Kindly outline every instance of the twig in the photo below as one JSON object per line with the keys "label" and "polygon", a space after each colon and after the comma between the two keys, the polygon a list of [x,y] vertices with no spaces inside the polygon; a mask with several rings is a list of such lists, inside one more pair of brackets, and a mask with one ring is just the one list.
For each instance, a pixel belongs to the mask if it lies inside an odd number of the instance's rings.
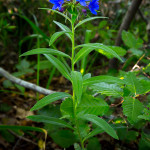
{"label": "twig", "polygon": [[14,147],[14,149],[15,149],[17,145],[20,140],[23,140],[27,142],[31,143],[35,145],[39,145],[38,144],[29,139],[26,138],[22,136],[17,135],[16,133],[10,130],[8,130],[10,133],[19,138],[19,139]]}
{"label": "twig", "polygon": [[135,68],[137,68],[141,69],[142,68],[138,66],[138,63],[142,60],[145,55],[146,54],[143,54],[136,63],[131,70],[131,72],[135,70]]}
{"label": "twig", "polygon": [[23,80],[16,77],[12,75],[8,72],[2,68],[0,66],[0,75],[1,75],[10,81],[16,84],[20,85],[24,87],[40,93],[45,95],[49,95],[53,93],[55,93],[55,91],[49,90],[42,87],[38,86],[34,84]]}

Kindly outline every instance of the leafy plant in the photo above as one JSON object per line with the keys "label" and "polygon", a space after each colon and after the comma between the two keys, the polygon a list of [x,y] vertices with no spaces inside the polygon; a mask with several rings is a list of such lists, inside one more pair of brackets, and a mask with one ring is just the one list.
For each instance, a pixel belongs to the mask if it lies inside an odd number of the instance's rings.
{"label": "leafy plant", "polygon": [[[64,1],[60,0],[52,2],[54,5],[52,9],[42,8],[44,10],[49,10],[62,16],[65,20],[69,22],[71,26],[71,28],[59,22],[55,21],[54,22],[62,31],[54,33],[51,37],[49,43],[50,47],[55,41],[59,37],[64,34],[69,38],[72,44],[71,51],[72,51],[71,56],[65,53],[55,49],[47,48],[40,48],[32,50],[21,55],[24,56],[38,54],[43,54],[47,58],[50,63],[54,65],[57,70],[67,79],[72,83],[72,95],[64,92],[57,92],[47,96],[42,99],[35,104],[31,109],[31,111],[38,110],[44,107],[49,104],[58,100],[62,100],[62,103],[60,105],[61,117],[56,117],[41,115],[28,116],[29,119],[35,121],[58,126],[59,130],[55,133],[50,133],[50,135],[55,142],[61,146],[66,148],[73,144],[75,148],[85,150],[85,142],[90,138],[100,133],[105,132],[116,140],[118,137],[115,130],[114,131],[115,126],[111,126],[107,121],[103,119],[103,115],[106,114],[109,109],[109,105],[101,98],[93,96],[99,94],[115,97],[123,99],[123,114],[127,117],[127,121],[132,125],[138,123],[141,119],[145,119],[145,117],[141,117],[144,109],[144,104],[136,98],[141,94],[145,94],[150,91],[150,80],[145,80],[141,78],[137,78],[134,72],[130,72],[124,73],[121,78],[104,75],[100,76],[93,77],[89,74],[82,75],[80,71],[75,71],[77,63],[84,60],[88,54],[94,50],[110,57],[115,57],[122,61],[121,57],[119,55],[123,56],[126,52],[122,48],[107,46],[101,43],[87,43],[79,45],[75,44],[75,31],[83,24],[87,22],[92,20],[105,18],[106,17],[90,17],[78,22],[80,4],[84,6],[87,4],[81,0],[79,5],[74,2],[68,2],[66,6],[67,15],[58,11],[52,10],[55,8],[61,9]],[[96,10],[98,9],[98,0],[94,0],[89,3],[89,9],[93,14],[97,14]],[[134,38],[131,36],[129,40],[127,39],[128,46],[135,48],[138,48],[142,45],[138,45],[139,41],[135,44],[129,42]],[[98,139],[94,138],[89,140],[87,147],[89,150],[92,142],[99,147]],[[60,60],[60,56],[66,59],[71,62],[71,66],[67,65]],[[126,33],[124,33],[123,37],[126,37]],[[80,146],[76,143],[80,141]],[[79,70],[83,69],[82,65]],[[92,123],[92,127],[88,122]],[[134,140],[137,136],[136,133]],[[61,141],[65,141],[64,143]]]}

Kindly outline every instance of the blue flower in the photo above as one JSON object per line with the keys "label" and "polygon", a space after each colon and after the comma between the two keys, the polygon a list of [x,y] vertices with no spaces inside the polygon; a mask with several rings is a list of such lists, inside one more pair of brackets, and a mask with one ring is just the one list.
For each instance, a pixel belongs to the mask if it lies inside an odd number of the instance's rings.
{"label": "blue flower", "polygon": [[86,6],[86,1],[90,1],[88,0],[75,0],[78,1],[82,6]]}
{"label": "blue flower", "polygon": [[64,0],[48,0],[53,4],[55,5],[51,8],[54,10],[58,8],[60,11],[64,2]]}
{"label": "blue flower", "polygon": [[97,15],[96,9],[97,10],[99,10],[99,5],[98,0],[92,0],[91,2],[90,0],[89,7],[89,8],[91,12],[92,13],[96,15]]}

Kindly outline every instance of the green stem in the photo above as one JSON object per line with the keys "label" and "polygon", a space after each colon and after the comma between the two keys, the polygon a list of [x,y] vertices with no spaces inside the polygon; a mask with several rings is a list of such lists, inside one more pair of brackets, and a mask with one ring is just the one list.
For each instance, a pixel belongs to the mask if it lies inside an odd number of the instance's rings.
{"label": "green stem", "polygon": [[[79,127],[78,120],[76,116],[76,108],[77,104],[76,106],[75,96],[75,92],[73,88],[73,101],[74,115],[76,129],[78,134],[81,145],[82,150],[84,150],[84,143],[81,141],[83,141],[80,133]],[[75,37],[74,39],[75,34],[74,23],[72,23],[72,57],[71,61],[72,67],[72,71],[74,71],[74,58],[75,44]]]}
{"label": "green stem", "polygon": [[74,54],[75,46],[74,33],[75,29],[74,31],[74,24],[72,22],[72,71],[74,71]]}

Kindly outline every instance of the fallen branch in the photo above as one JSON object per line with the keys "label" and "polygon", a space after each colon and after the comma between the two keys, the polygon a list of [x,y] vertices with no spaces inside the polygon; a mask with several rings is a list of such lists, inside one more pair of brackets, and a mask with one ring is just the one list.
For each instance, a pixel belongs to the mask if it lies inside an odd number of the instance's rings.
{"label": "fallen branch", "polygon": [[16,77],[12,75],[8,72],[2,68],[0,66],[0,75],[1,75],[10,81],[14,83],[24,87],[40,93],[45,95],[49,95],[50,94],[55,93],[55,91],[49,90],[41,87],[29,82],[23,80]]}

